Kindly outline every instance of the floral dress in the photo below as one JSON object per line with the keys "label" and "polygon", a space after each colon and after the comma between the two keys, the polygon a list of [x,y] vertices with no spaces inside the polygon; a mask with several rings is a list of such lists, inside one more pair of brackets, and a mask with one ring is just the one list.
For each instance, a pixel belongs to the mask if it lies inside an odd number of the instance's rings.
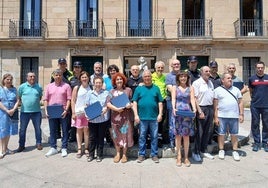
{"label": "floral dress", "polygon": [[[11,119],[7,113],[1,109],[0,110],[0,139],[4,138],[11,135],[15,135],[18,134],[18,120],[11,120]],[[12,109],[16,103],[17,101],[17,89],[14,87],[6,89],[2,87],[0,87],[0,102],[8,109]]]}
{"label": "floral dress", "polygon": [[[123,148],[132,147],[134,143],[133,138],[133,126],[131,122],[131,116],[133,115],[132,110],[133,109],[129,109],[125,108],[123,112],[120,113],[115,111],[111,111],[111,123],[112,127],[111,136],[113,140],[116,145]],[[115,89],[112,89],[109,94],[107,98],[107,102],[110,102],[113,97],[119,96],[122,92]],[[132,90],[127,87],[122,91],[128,95],[126,96],[128,96],[130,100],[132,96]]]}
{"label": "floral dress", "polygon": [[[193,118],[186,117],[180,116],[175,116],[175,128],[174,133],[175,135],[184,136],[193,136],[194,134],[194,127]],[[191,111],[190,102],[190,87],[187,87],[184,92],[179,89],[181,88],[177,87],[176,90],[176,109],[179,110]]]}

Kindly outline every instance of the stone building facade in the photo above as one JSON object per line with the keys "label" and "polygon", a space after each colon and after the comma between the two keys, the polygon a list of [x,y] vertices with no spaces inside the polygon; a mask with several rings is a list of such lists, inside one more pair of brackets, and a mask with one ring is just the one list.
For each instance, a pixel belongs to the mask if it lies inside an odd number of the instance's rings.
{"label": "stone building facade", "polygon": [[219,73],[223,72],[229,63],[235,63],[237,67],[237,75],[246,82],[249,76],[254,73],[254,62],[261,60],[267,63],[268,38],[267,25],[268,16],[266,10],[268,10],[268,1],[260,0],[138,0],[1,0],[0,5],[0,76],[7,72],[14,74],[14,84],[17,86],[25,81],[26,73],[31,70],[37,73],[39,83],[43,86],[49,83],[52,70],[57,69],[57,58],[64,57],[68,62],[68,68],[72,70],[72,63],[77,60],[81,60],[85,69],[92,74],[92,68],[95,61],[102,61],[104,70],[111,64],[117,64],[121,71],[128,75],[130,66],[137,63],[137,59],[141,56],[145,57],[149,67],[153,70],[155,61],[160,60],[166,62],[165,73],[170,71],[169,63],[175,58],[181,59],[182,68],[186,68],[187,56],[194,55],[200,59],[199,66],[206,65],[212,60],[216,60],[219,65]]}

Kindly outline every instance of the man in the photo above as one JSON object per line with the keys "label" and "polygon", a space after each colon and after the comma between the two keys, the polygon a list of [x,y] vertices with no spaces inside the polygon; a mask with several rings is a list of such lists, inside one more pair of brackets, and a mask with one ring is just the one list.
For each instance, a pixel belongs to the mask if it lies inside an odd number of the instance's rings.
{"label": "man", "polygon": [[200,78],[200,72],[197,67],[198,63],[198,60],[196,56],[190,56],[187,61],[188,69],[185,70],[188,71],[189,74],[191,78],[191,83],[192,83],[196,80]]}
{"label": "man", "polygon": [[[44,98],[44,103],[45,111],[46,115],[49,119],[50,139],[50,145],[51,149],[46,153],[46,157],[57,154],[58,153],[57,148],[57,139],[56,135],[57,127],[61,125],[62,133],[63,131],[62,142],[62,147],[61,151],[62,153],[62,157],[67,157],[68,133],[67,115],[70,108],[72,93],[72,91],[70,85],[64,82],[63,81],[63,77],[62,72],[59,68],[53,72],[53,74],[54,82],[49,84],[46,88]],[[62,105],[64,110],[60,118],[49,118],[49,114],[48,115],[47,107],[55,104]]]}
{"label": "man", "polygon": [[[69,79],[73,76],[73,72],[68,70],[67,67],[67,62],[65,58],[59,58],[58,61],[58,67],[62,72],[62,81],[68,84],[70,84],[70,83]],[[71,115],[69,113],[72,111],[69,111],[67,115],[67,117],[68,131],[71,127]],[[59,125],[57,128],[57,138],[61,138],[61,130]],[[50,83],[54,82],[54,78],[52,74],[51,78],[51,82]]]}
{"label": "man", "polygon": [[[250,77],[249,80],[249,88],[251,99],[251,103],[250,107],[251,111],[251,130],[253,137],[254,141],[253,148],[252,150],[256,152],[263,147],[265,152],[268,152],[268,98],[268,75],[264,73],[265,67],[265,66],[264,62],[260,61],[255,64],[256,74]],[[262,137],[260,134],[260,115],[262,119]]]}
{"label": "man", "polygon": [[220,159],[224,159],[225,152],[224,149],[224,140],[227,130],[231,135],[231,139],[233,150],[232,155],[235,161],[239,161],[240,157],[237,151],[238,147],[238,141],[237,137],[239,126],[239,122],[242,123],[244,119],[244,111],[242,99],[242,94],[238,88],[232,86],[232,76],[228,73],[224,73],[221,79],[222,85],[214,90],[214,121],[218,129],[218,139],[219,151],[218,156]]}
{"label": "man", "polygon": [[[143,83],[142,75],[141,77],[140,74],[140,70],[138,65],[132,65],[130,70],[131,72],[130,78],[129,76],[127,79],[127,81],[126,86],[130,88],[131,88],[133,95],[134,93],[136,88]],[[134,143],[137,144],[138,142],[139,135],[137,126],[135,126],[135,129],[133,131],[133,135]],[[134,119],[131,120],[134,125]]]}
{"label": "man", "polygon": [[136,88],[139,84],[143,82],[142,77],[141,75],[140,77],[140,70],[138,65],[132,65],[130,71],[131,71],[131,75],[127,80],[127,82],[126,86],[131,88],[132,92],[134,93]]}
{"label": "man", "polygon": [[[152,75],[152,83],[159,87],[161,95],[163,99],[163,115],[162,120],[163,121],[159,122],[159,126],[158,130],[159,132],[158,137],[158,146],[161,147],[165,136],[165,140],[169,140],[168,137],[169,137],[168,134],[167,117],[166,102],[166,95],[167,97],[166,90],[166,83],[165,85],[166,76],[162,73],[164,72],[165,64],[163,61],[157,61],[155,64],[155,71]],[[169,143],[168,141],[167,143]]]}
{"label": "man", "polygon": [[100,62],[95,62],[94,65],[93,70],[94,68],[94,72],[90,77],[90,81],[93,86],[93,79],[97,76],[102,77],[104,79],[109,76],[105,74],[104,75],[103,70],[102,63]]}
{"label": "man", "polygon": [[75,61],[73,64],[73,75],[68,78],[68,79],[70,83],[71,88],[73,89],[75,86],[80,85],[79,77],[81,72],[82,72],[82,63],[79,61]]}
{"label": "man", "polygon": [[202,161],[200,155],[209,159],[214,159],[214,158],[211,154],[207,152],[207,148],[209,139],[209,131],[213,124],[213,114],[214,116],[213,107],[213,92],[214,88],[213,83],[209,80],[210,72],[210,68],[207,66],[203,66],[200,70],[201,76],[200,78],[193,82],[193,86],[195,95],[197,111],[198,111],[199,115],[197,118],[197,123],[195,137],[195,147],[194,152],[192,155],[193,159],[198,162]]}
{"label": "man", "polygon": [[32,122],[34,127],[35,133],[36,142],[36,146],[38,150],[42,150],[43,149],[42,144],[42,138],[41,125],[42,117],[40,103],[43,91],[41,86],[37,83],[36,82],[36,78],[35,73],[31,72],[27,72],[27,80],[25,83],[21,84],[18,90],[18,94],[21,104],[20,120],[19,141],[19,146],[17,150],[17,152],[22,152],[25,148],[25,142],[27,126],[28,126],[30,119]]}
{"label": "man", "polygon": [[155,163],[159,163],[158,154],[158,122],[160,122],[162,118],[163,112],[163,107],[162,102],[163,100],[159,88],[152,83],[152,76],[150,70],[145,70],[142,77],[145,85],[137,87],[133,96],[133,107],[135,122],[140,125],[139,130],[140,130],[139,143],[139,156],[136,162],[140,163],[145,160],[146,148],[146,141],[147,131],[150,130],[151,142],[151,155],[152,159]]}
{"label": "man", "polygon": [[[214,89],[220,86],[221,86],[221,79],[218,73],[218,63],[216,61],[212,61],[209,63],[210,71],[210,75],[209,79],[212,81],[214,88]],[[213,135],[215,139],[216,138],[215,136],[217,135],[217,131],[215,130],[215,126],[214,122],[210,128],[209,133],[209,139],[208,143],[212,145]]]}
{"label": "man", "polygon": [[218,73],[218,63],[216,61],[212,61],[209,63],[210,71],[210,76],[209,78],[212,82],[214,86],[214,90],[215,89],[220,86],[221,86],[221,79]]}
{"label": "man", "polygon": [[168,74],[166,76],[166,80],[165,82],[167,90],[167,95],[166,100],[168,115],[169,133],[169,147],[173,150],[175,147],[175,139],[174,130],[175,126],[174,121],[172,110],[171,99],[172,86],[175,85],[176,85],[176,74],[179,73],[181,66],[180,61],[176,59],[174,59],[171,64],[172,71]]}
{"label": "man", "polygon": [[[227,67],[227,70],[230,75],[231,73],[232,79],[233,84],[237,82],[244,83],[242,80],[235,75],[236,69],[236,67],[234,63],[230,63]],[[248,90],[247,86],[244,84],[243,85],[241,88],[239,88],[242,94],[242,95],[246,93]]]}
{"label": "man", "polygon": [[[80,85],[79,77],[82,71],[82,63],[79,61],[75,61],[73,64],[73,76],[72,76],[68,78],[71,88],[73,89],[75,86]],[[75,142],[76,140],[76,127],[72,126],[70,127],[69,128],[69,137],[68,141],[71,142]],[[69,115],[71,118],[72,114],[71,116],[71,112],[70,110],[70,115]]]}
{"label": "man", "polygon": [[[67,62],[65,58],[59,58],[58,61],[58,66],[59,68],[62,72],[63,77],[62,78],[63,82],[70,84],[69,79],[69,78],[73,76],[73,73],[67,69]],[[54,78],[52,74],[51,79],[51,83],[54,82]]]}

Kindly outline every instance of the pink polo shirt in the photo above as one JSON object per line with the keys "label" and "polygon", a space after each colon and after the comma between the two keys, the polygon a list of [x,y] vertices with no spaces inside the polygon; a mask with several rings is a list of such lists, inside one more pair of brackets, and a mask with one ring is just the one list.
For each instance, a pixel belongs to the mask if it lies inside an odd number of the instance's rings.
{"label": "pink polo shirt", "polygon": [[61,83],[60,85],[56,85],[54,81],[53,83],[48,84],[45,90],[44,101],[47,101],[47,105],[60,104],[62,104],[65,109],[68,100],[71,100],[72,95],[72,91],[70,85],[66,83],[62,82]]}

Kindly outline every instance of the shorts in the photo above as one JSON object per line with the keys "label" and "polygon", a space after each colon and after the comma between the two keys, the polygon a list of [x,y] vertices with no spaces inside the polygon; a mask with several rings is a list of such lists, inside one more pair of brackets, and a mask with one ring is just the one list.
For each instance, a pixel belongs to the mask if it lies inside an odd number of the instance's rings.
{"label": "shorts", "polygon": [[238,130],[239,120],[238,118],[220,118],[219,116],[219,121],[218,134],[221,135],[225,135],[228,130],[231,135],[236,135],[238,134]]}
{"label": "shorts", "polygon": [[84,116],[86,115],[79,115],[81,116],[76,116],[76,120],[73,120],[72,118],[72,125],[71,123],[72,127],[75,127],[79,129],[79,128],[83,128],[88,127],[88,121],[86,117]]}

